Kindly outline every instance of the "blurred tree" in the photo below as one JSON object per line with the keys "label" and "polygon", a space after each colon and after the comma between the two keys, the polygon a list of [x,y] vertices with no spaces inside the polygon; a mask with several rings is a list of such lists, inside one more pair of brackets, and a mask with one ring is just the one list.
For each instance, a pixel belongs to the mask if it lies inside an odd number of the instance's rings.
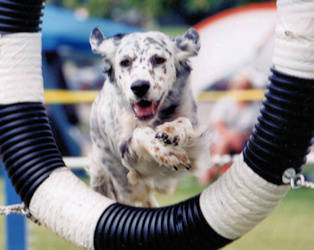
{"label": "blurred tree", "polygon": [[110,14],[110,7],[113,2],[117,2],[118,1],[110,0],[47,0],[47,3],[65,7],[71,9],[82,8],[86,8],[88,11],[90,15],[100,17],[108,17]]}
{"label": "blurred tree", "polygon": [[86,8],[91,16],[114,18],[115,13],[122,13],[129,10],[136,10],[146,23],[147,22],[153,19],[157,19],[175,12],[187,19],[187,23],[194,24],[210,14],[213,14],[224,9],[240,5],[256,2],[264,2],[268,0],[46,0],[49,3],[60,5],[69,8]]}
{"label": "blurred tree", "polygon": [[[111,7],[113,4],[113,2],[118,2],[120,1],[104,0],[87,0],[89,1],[84,1],[86,2],[85,5],[91,15],[99,17],[107,17],[110,15],[110,11]],[[70,0],[72,1],[74,0]]]}

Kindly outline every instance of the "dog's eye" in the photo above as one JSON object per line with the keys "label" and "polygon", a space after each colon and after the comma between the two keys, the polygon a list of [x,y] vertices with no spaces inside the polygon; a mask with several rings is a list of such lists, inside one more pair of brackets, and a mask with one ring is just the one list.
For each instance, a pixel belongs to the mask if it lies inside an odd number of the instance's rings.
{"label": "dog's eye", "polygon": [[131,62],[132,63],[130,59],[125,59],[121,61],[120,64],[122,67],[127,67],[131,66]]}
{"label": "dog's eye", "polygon": [[153,65],[158,65],[163,64],[166,60],[165,58],[155,55],[151,58],[151,61]]}

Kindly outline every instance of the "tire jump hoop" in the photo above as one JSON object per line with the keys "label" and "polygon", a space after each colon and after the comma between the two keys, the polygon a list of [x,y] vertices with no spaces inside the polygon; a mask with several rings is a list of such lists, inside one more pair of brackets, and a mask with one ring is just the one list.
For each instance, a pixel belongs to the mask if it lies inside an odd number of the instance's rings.
{"label": "tire jump hoop", "polygon": [[277,0],[279,18],[276,30],[276,41],[273,56],[273,67],[270,82],[256,126],[242,154],[234,163],[228,172],[199,195],[174,205],[160,208],[140,208],[123,205],[100,195],[90,189],[70,172],[62,160],[51,131],[43,101],[43,84],[41,68],[41,40],[40,25],[44,2],[40,0],[0,0],[0,148],[5,167],[15,189],[30,212],[40,223],[78,247],[88,249],[129,249],[170,249],[217,249],[241,237],[267,216],[289,190],[289,186],[283,183],[283,176],[287,169],[292,169],[298,174],[306,160],[314,128],[314,2],[298,0]]}

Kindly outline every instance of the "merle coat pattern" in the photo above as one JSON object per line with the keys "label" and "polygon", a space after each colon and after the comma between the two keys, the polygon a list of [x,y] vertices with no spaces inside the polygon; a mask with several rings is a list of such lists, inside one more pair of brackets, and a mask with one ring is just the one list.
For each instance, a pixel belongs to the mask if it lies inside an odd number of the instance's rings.
{"label": "merle coat pattern", "polygon": [[93,104],[90,122],[93,147],[90,157],[91,161],[89,172],[91,179],[91,186],[97,191],[108,197],[127,204],[146,206],[159,206],[153,196],[153,191],[168,193],[173,191],[179,178],[187,173],[196,171],[205,164],[208,153],[206,133],[202,133],[198,128],[197,109],[189,81],[189,76],[191,69],[188,58],[197,55],[200,48],[198,32],[191,28],[183,36],[171,37],[159,32],[148,32],[119,35],[106,39],[97,27],[91,34],[90,42],[93,52],[102,55],[104,59],[104,70],[106,78],[102,89]]}

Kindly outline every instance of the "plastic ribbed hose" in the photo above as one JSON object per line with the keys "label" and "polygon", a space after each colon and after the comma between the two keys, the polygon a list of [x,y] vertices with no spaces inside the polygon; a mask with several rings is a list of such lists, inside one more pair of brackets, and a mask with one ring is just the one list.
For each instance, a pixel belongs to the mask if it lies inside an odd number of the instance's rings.
{"label": "plastic ribbed hose", "polygon": [[40,29],[41,20],[40,17],[42,16],[43,2],[42,0],[26,0],[22,1],[18,0],[0,0],[0,33],[28,32],[38,32]]}
{"label": "plastic ribbed hose", "polygon": [[39,103],[19,103],[10,105],[0,105],[0,148],[5,167],[16,191],[20,196],[23,202],[28,206],[31,198],[36,189],[50,174],[55,169],[65,165],[57,148],[48,120],[43,104]]}
{"label": "plastic ribbed hose", "polygon": [[176,249],[189,250],[196,249],[203,250],[216,249],[221,247],[232,241],[217,234],[208,224],[204,218],[199,205],[199,195],[188,200],[172,206],[157,208],[144,208],[132,207],[116,203],[107,208],[101,217],[98,223],[95,234],[95,250],[107,249],[124,250],[122,249],[151,250],[171,250]]}
{"label": "plastic ribbed hose", "polygon": [[297,172],[301,172],[301,167],[306,161],[305,157],[309,150],[311,143],[312,133],[314,129],[314,80],[301,79],[283,74],[272,69],[273,74],[269,77],[271,82],[268,88],[261,112],[254,130],[243,152],[244,160],[251,169],[265,179],[270,182],[278,185],[283,184],[282,177],[285,170],[289,168],[294,168]]}
{"label": "plastic ribbed hose", "polygon": [[[43,199],[50,189],[49,198],[54,194],[56,184],[62,174],[55,170],[64,165],[53,138],[43,104],[39,103],[18,103],[9,105],[0,105],[0,148],[7,171],[12,181],[13,185],[23,201],[28,206],[35,192],[32,211],[44,221],[48,217],[48,226],[65,237],[71,239],[80,246],[85,246],[85,240],[89,242],[89,234],[83,238],[84,230],[77,230],[74,226],[65,231],[62,223],[78,226],[83,229],[82,225],[92,224],[92,231],[103,206],[106,207],[99,219],[94,234],[94,246],[96,250],[103,249],[134,249],[138,250],[145,249],[180,249],[184,250],[195,249],[217,249],[233,241],[217,233],[217,225],[213,224],[210,219],[206,220],[202,212],[209,218],[212,214],[207,207],[212,199],[211,194],[217,190],[222,190],[221,186],[202,196],[204,207],[201,211],[199,196],[169,207],[159,208],[137,208],[107,201],[103,203],[97,198],[98,209],[96,219],[84,221],[84,213],[92,214],[93,209],[89,206],[82,208],[87,202],[77,203],[75,199],[81,195],[72,196],[79,184],[75,182],[69,196],[58,195],[57,199],[61,196],[60,202],[50,199],[60,212],[50,217],[46,213],[52,206],[46,206],[48,201]],[[268,93],[255,130],[244,151],[244,160],[255,173],[269,181],[276,184],[281,184],[281,176],[285,169],[293,167],[298,171],[303,163],[312,136],[314,111],[313,106],[313,81],[299,79],[287,76],[274,71]],[[40,30],[40,20],[43,0],[28,0],[24,1],[0,0],[0,33],[25,32],[36,32]],[[234,196],[226,196],[224,200],[216,200],[223,217],[228,219],[229,214],[237,218],[232,220],[236,222],[245,216],[240,213],[224,213],[226,208],[234,209],[233,197],[241,199],[240,205],[244,205],[253,214],[264,205],[244,198],[249,197],[245,191],[243,196],[237,194],[238,183],[234,181],[232,187],[233,192],[225,193]],[[68,175],[66,179],[62,179],[62,184],[67,185]],[[256,185],[249,185],[255,190]],[[258,222],[253,217],[253,224]],[[70,209],[64,209],[68,204]],[[269,190],[276,190],[275,186]],[[70,203],[68,197],[73,198]],[[242,231],[235,236],[242,235]],[[275,202],[280,199],[276,196]],[[5,98],[9,96],[6,91]],[[71,231],[75,232],[73,238]],[[83,239],[83,243],[78,242]]]}

